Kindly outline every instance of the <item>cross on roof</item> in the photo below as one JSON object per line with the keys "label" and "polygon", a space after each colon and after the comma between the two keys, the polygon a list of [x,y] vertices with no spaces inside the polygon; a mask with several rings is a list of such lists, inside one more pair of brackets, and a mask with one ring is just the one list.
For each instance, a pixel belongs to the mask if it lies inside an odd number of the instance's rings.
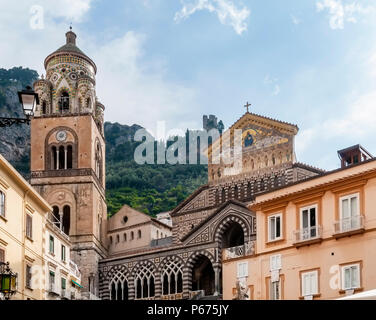
{"label": "cross on roof", "polygon": [[248,104],[248,100],[245,106],[244,104],[245,109],[246,107],[247,109],[247,113],[249,113],[249,108],[251,105],[249,102]]}

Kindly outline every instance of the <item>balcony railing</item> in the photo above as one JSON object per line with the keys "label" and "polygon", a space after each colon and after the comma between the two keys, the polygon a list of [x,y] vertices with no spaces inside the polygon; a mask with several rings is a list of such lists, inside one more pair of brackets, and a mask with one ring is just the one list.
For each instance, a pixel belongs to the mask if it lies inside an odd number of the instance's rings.
{"label": "balcony railing", "polygon": [[224,260],[251,255],[255,254],[255,241],[249,241],[243,245],[229,248],[223,249],[222,254],[222,259]]}
{"label": "balcony railing", "polygon": [[55,284],[54,283],[50,283],[49,286],[49,293],[53,295],[59,295],[58,291]]}
{"label": "balcony railing", "polygon": [[359,216],[355,216],[347,218],[342,219],[338,221],[335,221],[334,226],[334,232],[335,234],[339,234],[362,230],[364,229],[364,216],[362,215],[357,215]]}
{"label": "balcony railing", "polygon": [[74,275],[75,277],[80,278],[81,278],[81,274],[77,265],[78,264],[75,264],[71,259],[69,263],[70,269]]}
{"label": "balcony railing", "polygon": [[298,230],[294,231],[294,243],[297,244],[305,242],[314,240],[318,240],[322,238],[322,227],[320,226],[314,226],[309,228],[305,228]]}

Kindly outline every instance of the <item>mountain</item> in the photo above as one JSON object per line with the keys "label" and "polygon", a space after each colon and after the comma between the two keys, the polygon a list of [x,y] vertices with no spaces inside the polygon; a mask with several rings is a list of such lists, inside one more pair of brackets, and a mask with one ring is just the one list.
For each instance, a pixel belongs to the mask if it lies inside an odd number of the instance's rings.
{"label": "mountain", "polygon": [[[169,211],[191,194],[197,187],[207,183],[207,165],[172,165],[168,164],[160,165],[138,165],[133,159],[134,151],[139,143],[133,140],[135,132],[143,127],[136,124],[131,126],[114,123],[106,122],[104,128],[106,143],[106,195],[109,215],[114,215],[125,203],[136,209],[152,215],[160,212]],[[30,130],[28,125],[16,125],[8,128],[0,128],[0,152],[27,180],[30,175]],[[38,77],[38,72],[20,67],[8,70],[0,69],[0,116],[23,117],[22,107],[18,101],[17,91],[21,90],[27,85],[31,85]]]}
{"label": "mountain", "polygon": [[[20,67],[16,67],[8,70],[4,69],[0,69],[0,117],[12,117],[19,118],[24,117],[22,106],[19,102],[17,92],[32,84],[38,78],[38,74],[36,71]],[[24,177],[29,178],[30,131],[28,124],[21,124],[10,127],[0,128],[1,137],[0,140],[0,153],[13,164],[13,165]]]}

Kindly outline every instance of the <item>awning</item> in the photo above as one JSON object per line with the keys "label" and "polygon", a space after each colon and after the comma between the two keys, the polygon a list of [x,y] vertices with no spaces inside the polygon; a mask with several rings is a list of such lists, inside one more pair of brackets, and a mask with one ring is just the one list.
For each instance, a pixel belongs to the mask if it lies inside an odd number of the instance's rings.
{"label": "awning", "polygon": [[81,285],[73,280],[71,280],[73,284],[79,287],[79,288],[83,288]]}

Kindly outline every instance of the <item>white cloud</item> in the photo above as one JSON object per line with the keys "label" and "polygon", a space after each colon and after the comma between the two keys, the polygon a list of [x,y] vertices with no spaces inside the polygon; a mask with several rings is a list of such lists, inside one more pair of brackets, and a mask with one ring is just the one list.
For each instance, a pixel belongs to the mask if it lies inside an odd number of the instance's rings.
{"label": "white cloud", "polygon": [[207,10],[212,13],[216,14],[220,22],[225,25],[230,25],[234,29],[236,33],[240,35],[248,29],[247,20],[250,14],[250,11],[247,7],[239,8],[232,2],[228,0],[180,0],[183,6],[181,10],[175,14],[174,22],[179,22],[190,17],[192,15],[198,11]]}
{"label": "white cloud", "polygon": [[269,74],[265,76],[264,80],[264,84],[268,85],[273,87],[272,95],[275,96],[277,96],[280,92],[281,91],[280,86],[278,83],[278,80],[279,79],[271,77]]}
{"label": "white cloud", "polygon": [[299,25],[301,23],[301,19],[300,19],[294,15],[292,14],[290,15],[292,23],[296,25]]}
{"label": "white cloud", "polygon": [[130,31],[124,35],[109,42],[104,45],[93,48],[94,56],[92,57],[98,66],[97,87],[97,95],[106,106],[106,120],[129,124],[138,123],[153,132],[158,121],[170,121],[165,124],[167,129],[178,128],[185,129],[196,124],[191,122],[191,118],[196,120],[199,113],[198,105],[195,100],[196,95],[194,90],[167,80],[165,64],[158,61],[151,62],[144,59],[144,46],[148,38],[144,35]]}
{"label": "white cloud", "polygon": [[358,3],[353,2],[353,3],[344,4],[341,0],[325,0],[316,2],[316,7],[318,12],[329,10],[329,24],[332,29],[343,29],[346,22],[356,23],[358,20],[357,16],[361,15],[365,15],[375,12],[376,7],[370,6],[365,7]]}
{"label": "white cloud", "polygon": [[317,145],[318,141],[323,144],[331,140],[344,138],[345,142],[347,138],[350,138],[359,141],[367,140],[371,137],[376,135],[376,110],[375,106],[376,96],[376,91],[372,91],[356,98],[347,106],[341,108],[342,111],[337,113],[336,117],[328,119],[311,127],[301,131],[297,137],[296,141],[297,153],[302,154],[314,145]]}

